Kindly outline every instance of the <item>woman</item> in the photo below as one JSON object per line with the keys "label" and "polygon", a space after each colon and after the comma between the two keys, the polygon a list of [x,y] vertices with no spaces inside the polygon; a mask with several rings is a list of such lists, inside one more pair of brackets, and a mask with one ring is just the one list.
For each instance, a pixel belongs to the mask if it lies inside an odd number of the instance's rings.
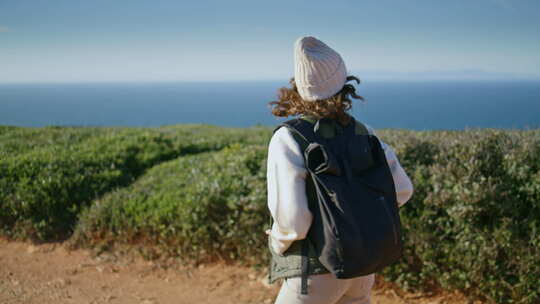
{"label": "woman", "polygon": [[[270,274],[270,280],[285,278],[275,303],[281,304],[290,303],[370,303],[371,289],[374,283],[374,274],[348,279],[337,279],[315,259],[310,260],[313,266],[309,268],[308,286],[309,294],[301,294],[300,259],[299,243],[307,236],[312,220],[312,215],[308,207],[307,197],[305,189],[307,172],[300,147],[287,128],[279,128],[272,136],[268,148],[267,171],[268,204],[273,220],[272,229],[265,232],[269,235],[269,246],[273,256]],[[340,55],[321,41],[314,37],[300,37],[295,44],[295,75],[291,82],[291,88],[280,88],[278,96],[280,100],[271,102],[273,115],[280,117],[300,115],[304,118],[313,120],[329,118],[345,127],[351,120],[351,116],[347,112],[351,107],[351,99],[363,99],[355,93],[355,86],[346,83],[352,80],[359,81],[355,76],[347,76],[346,67]],[[387,161],[391,170],[399,206],[407,202],[411,197],[413,190],[412,183],[400,164],[392,148],[381,141]],[[374,135],[373,129],[366,124],[369,133]]]}

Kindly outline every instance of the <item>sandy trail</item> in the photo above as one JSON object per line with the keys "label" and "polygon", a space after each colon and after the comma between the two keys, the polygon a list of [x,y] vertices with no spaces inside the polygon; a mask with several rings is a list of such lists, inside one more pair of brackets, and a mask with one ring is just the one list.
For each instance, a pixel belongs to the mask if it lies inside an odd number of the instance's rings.
{"label": "sandy trail", "polygon": [[[23,242],[9,242],[0,238],[0,304],[37,303],[86,303],[90,304],[109,303],[163,304],[172,303],[218,303],[222,304],[263,303],[268,304],[272,303],[279,289],[279,284],[268,285],[264,284],[264,274],[249,268],[231,265],[218,264],[204,265],[196,268],[173,266],[164,268],[155,263],[132,257],[124,256],[119,258],[109,253],[94,256],[87,250],[67,250],[64,244],[52,244],[34,245]],[[436,303],[461,304],[468,303],[460,294],[441,294],[430,297],[404,293],[377,278],[372,304]]]}

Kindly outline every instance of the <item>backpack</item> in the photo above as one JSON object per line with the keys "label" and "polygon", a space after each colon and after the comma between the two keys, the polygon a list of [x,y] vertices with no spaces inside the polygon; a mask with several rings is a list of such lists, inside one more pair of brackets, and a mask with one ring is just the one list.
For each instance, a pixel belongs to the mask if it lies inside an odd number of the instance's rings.
{"label": "backpack", "polygon": [[368,134],[366,127],[351,116],[351,121],[347,126],[343,127],[332,119],[324,118],[314,121],[305,116],[282,122],[274,131],[282,127],[287,127],[301,148],[308,175],[306,179],[306,189],[310,210],[313,215],[313,221],[302,249],[302,293],[307,295],[307,278],[309,267],[307,255],[308,241],[312,245],[321,264],[338,279],[347,279],[374,273],[395,262],[402,256],[403,248],[401,237],[401,226],[394,182],[381,143],[375,135]]}

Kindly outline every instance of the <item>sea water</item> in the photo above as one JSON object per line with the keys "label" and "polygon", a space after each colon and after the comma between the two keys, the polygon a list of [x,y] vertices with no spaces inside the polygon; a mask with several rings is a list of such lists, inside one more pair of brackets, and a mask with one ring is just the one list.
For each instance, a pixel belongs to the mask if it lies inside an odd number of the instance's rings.
{"label": "sea water", "polygon": [[[288,82],[268,82],[174,83],[95,83],[63,84],[0,84],[0,125],[30,126],[34,127],[51,125],[72,126],[155,126],[190,123],[200,123],[231,127],[246,127],[256,125],[275,125],[285,119],[272,116],[268,102],[276,99],[278,87],[286,86]],[[357,92],[365,98],[365,102],[353,101],[351,113],[358,119],[376,128],[403,128],[419,130],[482,128],[512,128],[527,129],[540,127],[540,81],[366,81],[357,87]]]}

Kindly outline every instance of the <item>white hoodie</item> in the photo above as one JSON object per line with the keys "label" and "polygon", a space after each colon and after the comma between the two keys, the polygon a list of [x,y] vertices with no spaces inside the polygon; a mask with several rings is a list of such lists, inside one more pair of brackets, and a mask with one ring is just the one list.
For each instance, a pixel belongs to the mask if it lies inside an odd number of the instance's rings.
{"label": "white hoodie", "polygon": [[[270,234],[272,247],[274,251],[281,254],[287,250],[294,240],[305,239],[312,221],[312,215],[308,207],[307,198],[305,191],[305,180],[307,173],[300,148],[287,128],[282,126],[273,135],[268,146],[267,174],[268,206],[274,221]],[[397,200],[400,207],[409,200],[413,192],[413,187],[410,179],[401,166],[393,149],[381,141],[393,178],[397,193]],[[370,125],[365,125],[370,134],[376,135]]]}

